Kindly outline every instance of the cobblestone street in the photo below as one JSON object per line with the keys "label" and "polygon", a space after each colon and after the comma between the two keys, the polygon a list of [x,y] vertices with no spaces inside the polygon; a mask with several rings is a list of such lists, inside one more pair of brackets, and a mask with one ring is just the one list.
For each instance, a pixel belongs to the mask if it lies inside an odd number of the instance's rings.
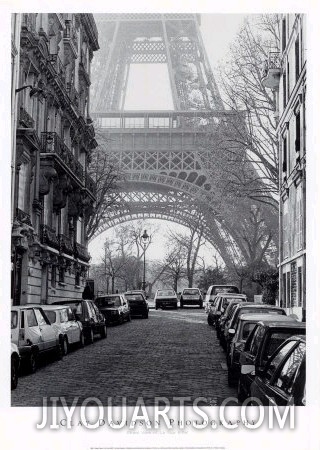
{"label": "cobblestone street", "polygon": [[135,405],[138,397],[143,397],[145,405],[152,405],[156,396],[168,398],[172,403],[173,397],[192,397],[186,404],[191,404],[195,398],[202,397],[208,399],[201,404],[215,405],[220,404],[223,399],[236,394],[235,390],[228,387],[224,353],[218,343],[214,329],[208,326],[206,321],[207,317],[204,310],[185,308],[181,310],[150,310],[149,320],[137,318],[128,323],[108,328],[108,336],[106,340],[96,339],[93,345],[74,350],[60,361],[50,361],[43,364],[35,374],[21,376],[16,390],[12,392],[12,406],[42,406],[43,397],[65,397],[68,403],[72,403],[74,397],[79,397],[80,404],[86,397],[97,397],[107,406],[108,398],[112,398],[112,405],[120,405],[125,396],[127,404]]}

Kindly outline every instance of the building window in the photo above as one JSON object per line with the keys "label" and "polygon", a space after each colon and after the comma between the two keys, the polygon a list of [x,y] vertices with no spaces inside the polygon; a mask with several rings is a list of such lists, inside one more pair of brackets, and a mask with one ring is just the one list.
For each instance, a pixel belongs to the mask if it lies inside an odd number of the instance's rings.
{"label": "building window", "polygon": [[303,293],[302,278],[302,266],[298,266],[297,271],[297,306],[300,307],[302,306],[302,297]]}
{"label": "building window", "polygon": [[287,136],[283,137],[282,146],[282,170],[285,176],[288,169],[287,150]]}
{"label": "building window", "polygon": [[28,180],[28,164],[24,163],[23,162],[20,166],[19,171],[19,176],[18,180],[19,180],[18,201],[18,208],[26,212],[28,212],[24,209],[28,207],[28,194],[27,189],[29,185]]}
{"label": "building window", "polygon": [[291,307],[291,273],[289,272],[287,272],[286,277],[286,282],[287,280],[286,287],[286,307],[289,308]]}
{"label": "building window", "polygon": [[283,107],[284,109],[287,103],[287,82],[286,80],[287,76],[285,71],[283,74],[283,87],[282,85],[283,91]]}
{"label": "building window", "polygon": [[288,200],[286,200],[283,204],[283,224],[282,228],[283,242],[283,255],[284,259],[288,257],[289,255],[289,242],[288,215],[289,217],[288,210]]}
{"label": "building window", "polygon": [[56,266],[52,266],[51,273],[51,287],[56,287]]}
{"label": "building window", "polygon": [[288,61],[287,66],[287,96],[286,98],[288,102],[290,95],[290,65]]}
{"label": "building window", "polygon": [[83,222],[82,218],[79,218],[77,222],[76,239],[77,242],[81,244],[82,242],[82,234]]}
{"label": "building window", "polygon": [[281,306],[285,308],[286,306],[286,277],[286,273],[283,273],[282,278],[282,302]]}
{"label": "building window", "polygon": [[282,21],[282,47],[281,49],[283,53],[286,47],[286,18],[283,18]]}
{"label": "building window", "polygon": [[301,250],[303,247],[303,202],[302,187],[301,185],[297,188],[296,207],[296,224],[297,246],[297,250]]}
{"label": "building window", "polygon": [[301,144],[300,136],[301,134],[301,126],[300,113],[300,109],[299,109],[296,114],[295,117],[295,148],[296,152],[300,152]]}
{"label": "building window", "polygon": [[300,73],[300,44],[299,35],[298,35],[295,42],[295,80],[297,83]]}
{"label": "building window", "polygon": [[65,271],[64,267],[59,267],[59,283],[64,283],[65,281]]}
{"label": "building window", "polygon": [[80,273],[78,270],[75,275],[75,284],[76,286],[80,286]]}

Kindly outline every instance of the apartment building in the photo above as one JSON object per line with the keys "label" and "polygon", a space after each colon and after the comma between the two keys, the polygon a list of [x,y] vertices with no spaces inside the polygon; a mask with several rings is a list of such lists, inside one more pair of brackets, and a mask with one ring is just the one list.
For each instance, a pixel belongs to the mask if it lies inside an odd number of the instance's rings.
{"label": "apartment building", "polygon": [[90,256],[87,250],[86,223],[92,213],[95,199],[95,183],[88,173],[91,152],[97,145],[89,109],[90,67],[94,52],[99,49],[97,28],[92,14],[28,14],[12,14],[12,194],[11,209],[12,213],[11,292],[12,304],[47,303],[63,298],[81,298],[87,274]]}

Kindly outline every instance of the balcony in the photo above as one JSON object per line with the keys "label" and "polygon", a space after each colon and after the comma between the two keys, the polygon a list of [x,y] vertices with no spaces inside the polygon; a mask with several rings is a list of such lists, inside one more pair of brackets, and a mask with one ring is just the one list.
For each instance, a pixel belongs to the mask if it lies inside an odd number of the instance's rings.
{"label": "balcony", "polygon": [[19,113],[19,126],[21,126],[24,128],[34,128],[35,124],[34,120],[33,119],[21,105]]}
{"label": "balcony", "polygon": [[81,164],[67,147],[56,132],[44,132],[41,134],[42,140],[42,152],[47,153],[51,153],[56,154],[68,169],[83,183],[84,181],[84,173],[83,168]]}
{"label": "balcony", "polygon": [[74,57],[78,57],[78,38],[77,33],[74,26],[73,25],[71,20],[66,20],[65,23],[64,38],[64,42],[67,46],[68,44],[74,55]]}
{"label": "balcony", "polygon": [[20,222],[30,226],[32,226],[30,215],[21,210],[22,209],[16,208],[16,219]]}
{"label": "balcony", "polygon": [[90,191],[95,197],[96,195],[96,185],[93,179],[87,174],[85,176],[85,185],[86,189]]}
{"label": "balcony", "polygon": [[79,107],[79,95],[74,85],[69,82],[68,81],[66,87],[68,95],[74,107],[78,109]]}
{"label": "balcony", "polygon": [[87,262],[91,259],[90,255],[88,252],[86,247],[78,243],[75,243],[75,257],[83,260]]}
{"label": "balcony", "polygon": [[56,249],[59,250],[60,246],[60,243],[55,230],[46,225],[41,225],[41,243],[47,245]]}
{"label": "balcony", "polygon": [[61,77],[62,80],[64,84],[65,81],[65,69],[61,60],[58,55],[59,54],[50,54],[48,58],[49,62],[51,63],[55,70],[55,71],[59,77]]}
{"label": "balcony", "polygon": [[63,234],[59,234],[60,248],[60,252],[65,253],[71,255],[74,253],[74,248],[72,240],[68,237]]}
{"label": "balcony", "polygon": [[280,79],[281,69],[280,56],[280,52],[269,52],[268,58],[265,62],[264,67],[262,71],[262,84],[266,87],[273,89],[277,89],[279,85]]}
{"label": "balcony", "polygon": [[79,67],[79,72],[81,76],[83,76],[84,79],[88,85],[90,85],[90,81],[89,70],[87,60],[85,53],[81,50],[80,62]]}

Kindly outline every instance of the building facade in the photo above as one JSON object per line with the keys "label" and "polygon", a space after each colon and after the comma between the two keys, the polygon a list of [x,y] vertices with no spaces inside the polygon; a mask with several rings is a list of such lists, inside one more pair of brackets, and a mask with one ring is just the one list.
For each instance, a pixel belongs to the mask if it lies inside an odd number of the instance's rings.
{"label": "building facade", "polygon": [[279,260],[279,302],[290,313],[296,314],[300,319],[305,320],[306,304],[306,119],[306,17],[302,14],[282,14],[281,19],[281,37],[280,41],[281,49],[280,53],[271,52],[265,72],[264,84],[276,91],[278,108],[279,174],[280,211],[279,216],[280,233]]}
{"label": "building facade", "polygon": [[94,51],[98,50],[98,32],[92,14],[12,14],[12,234],[12,286],[11,295],[13,304],[37,303],[47,303],[64,298],[82,298],[90,257],[87,250],[86,223],[92,213],[95,199],[95,183],[88,173],[91,152],[97,145],[89,109],[90,67]]}

